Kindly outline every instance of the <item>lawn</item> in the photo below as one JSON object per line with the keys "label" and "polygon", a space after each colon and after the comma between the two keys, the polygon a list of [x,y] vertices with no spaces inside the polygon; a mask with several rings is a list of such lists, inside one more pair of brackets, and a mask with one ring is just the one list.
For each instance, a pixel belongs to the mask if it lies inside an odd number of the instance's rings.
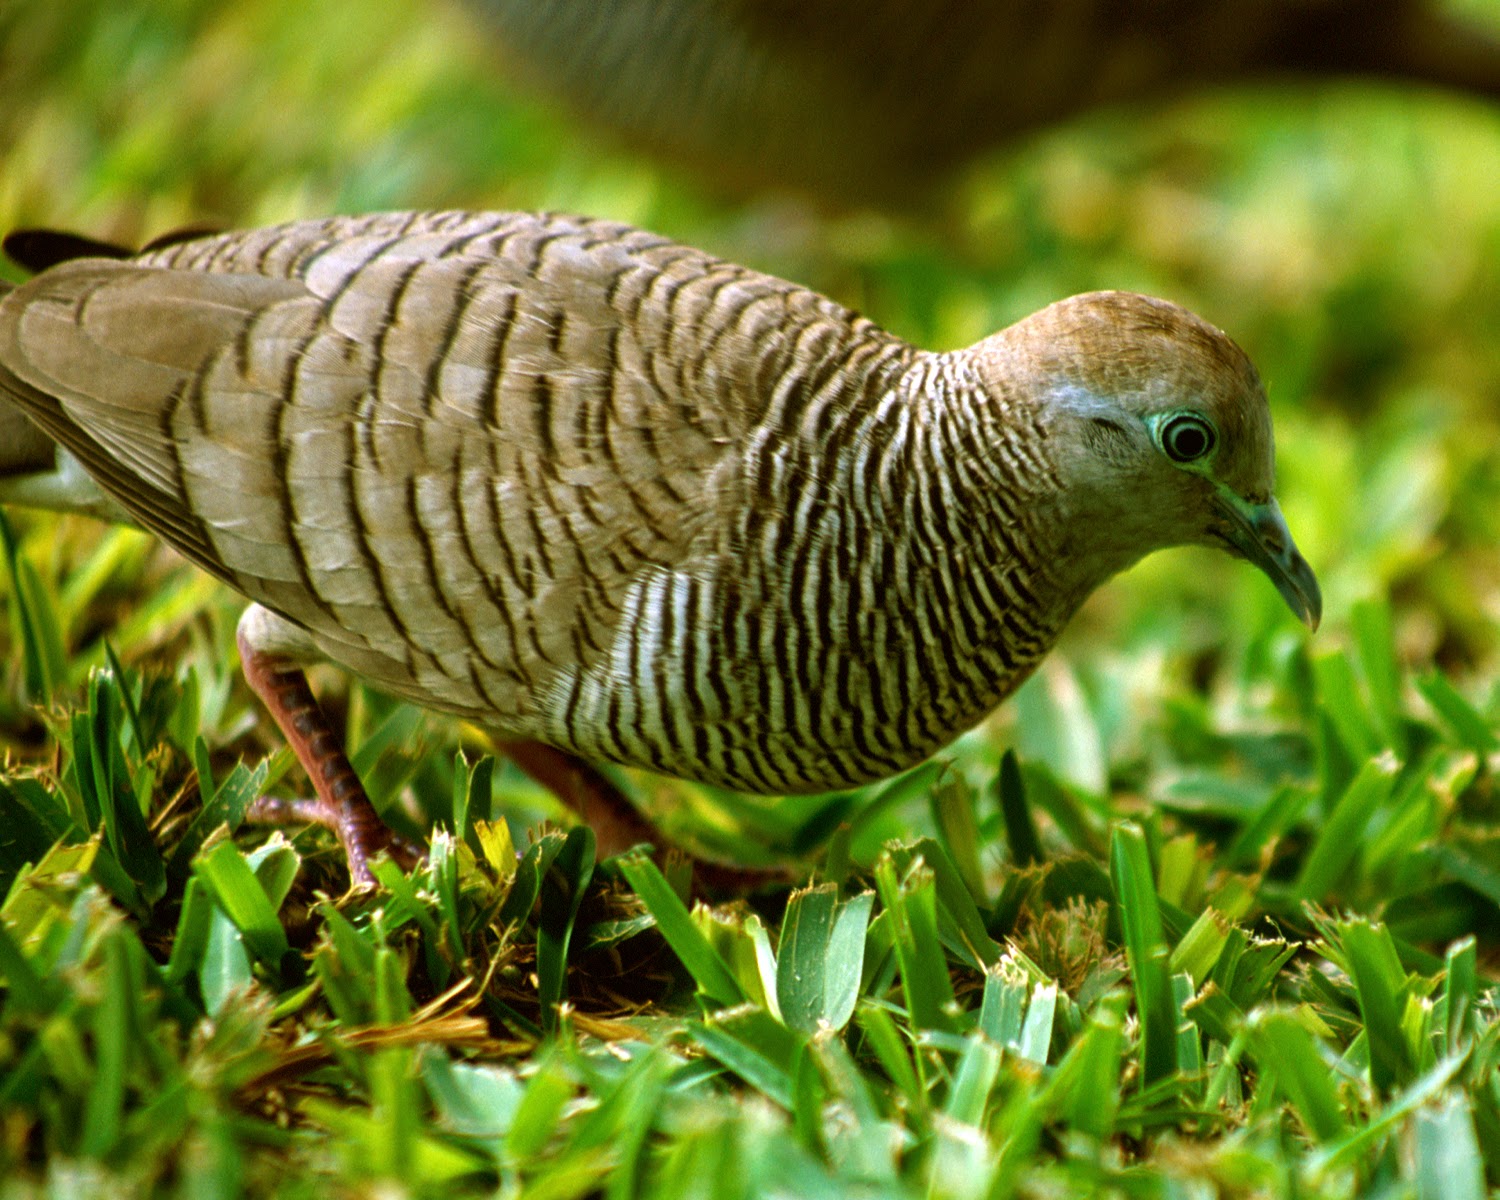
{"label": "lawn", "polygon": [[960,346],[1072,291],[1124,286],[1177,299],[1231,332],[1258,363],[1274,404],[1282,508],[1325,589],[1325,624],[1310,637],[1257,571],[1206,550],[1157,555],[1095,595],[1038,674],[986,724],[907,776],[858,792],[773,802],[622,771],[619,778],[676,838],[721,857],[792,865],[797,882],[706,907],[687,903],[687,867],[634,855],[596,863],[591,835],[466,727],[395,702],[332,671],[313,674],[378,807],[432,850],[411,875],[384,864],[377,891],[351,894],[337,845],[320,833],[239,826],[258,791],[307,786],[237,669],[237,598],[138,531],[14,509],[4,513],[0,596],[0,1196],[175,1195],[618,1197],[1492,1196],[1500,1183],[1500,214],[1500,110],[1450,98],[1353,85],[1251,90],[1096,116],[984,160],[920,215],[825,209],[796,197],[737,197],[606,142],[510,88],[466,14],[432,1],[20,2],[0,11],[0,228],[48,224],[134,244],[181,225],[233,226],[390,207],[561,208],[630,221],[822,290],[924,346]]}

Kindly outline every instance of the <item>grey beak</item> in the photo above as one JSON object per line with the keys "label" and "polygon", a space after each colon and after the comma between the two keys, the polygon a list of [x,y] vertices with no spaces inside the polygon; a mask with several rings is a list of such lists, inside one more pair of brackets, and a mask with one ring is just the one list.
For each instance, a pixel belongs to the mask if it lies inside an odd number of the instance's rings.
{"label": "grey beak", "polygon": [[1275,499],[1254,505],[1222,486],[1214,496],[1215,506],[1228,520],[1227,536],[1234,547],[1268,576],[1294,614],[1312,630],[1316,630],[1321,619],[1322,605],[1321,591],[1314,573],[1297,548]]}

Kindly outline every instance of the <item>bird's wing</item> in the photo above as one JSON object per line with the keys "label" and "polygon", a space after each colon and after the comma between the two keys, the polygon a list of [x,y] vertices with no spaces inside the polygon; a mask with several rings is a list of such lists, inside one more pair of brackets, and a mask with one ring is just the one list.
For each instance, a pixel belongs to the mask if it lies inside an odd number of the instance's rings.
{"label": "bird's wing", "polygon": [[[756,417],[754,382],[726,362],[753,364],[754,355],[711,353],[710,345],[763,342],[798,289],[620,226],[525,215],[392,214],[307,223],[182,243],[125,261],[90,259],[58,265],[0,301],[0,383],[143,523],[230,584],[349,652],[333,656],[372,676],[464,672],[479,660],[524,688],[558,664],[584,662],[603,650],[628,588],[642,570],[679,561],[718,505],[739,440]],[[380,655],[402,665],[376,670]]]}
{"label": "bird's wing", "polygon": [[188,506],[176,449],[166,420],[223,346],[237,338],[250,314],[296,298],[302,289],[289,281],[247,276],[220,277],[147,271],[126,262],[86,258],[60,265],[7,295],[0,305],[0,385],[53,437],[73,452],[89,471],[141,521],[206,568],[232,579],[200,521]]}

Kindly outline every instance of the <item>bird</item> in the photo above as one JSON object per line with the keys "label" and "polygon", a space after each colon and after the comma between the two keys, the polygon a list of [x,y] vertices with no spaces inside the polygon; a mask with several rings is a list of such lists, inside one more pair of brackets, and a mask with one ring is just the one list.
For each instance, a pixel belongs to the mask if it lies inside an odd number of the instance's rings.
{"label": "bird", "polygon": [[133,254],[88,241],[14,235],[5,246],[38,273],[0,296],[0,406],[23,412],[73,462],[79,508],[120,511],[250,600],[237,632],[244,672],[312,779],[315,799],[259,802],[261,819],[319,821],[339,834],[355,881],[369,881],[371,856],[394,845],[309,688],[303,666],[330,661],[389,693],[487,727],[517,763],[582,808],[606,853],[655,834],[596,766],[619,763],[743,792],[789,796],[857,786],[910,768],[980,721],[1031,673],[1085,597],[1151,551],[1184,544],[1218,545],[1263,570],[1297,618],[1316,629],[1322,596],[1274,497],[1274,439],[1265,390],[1251,360],[1226,334],[1174,303],[1118,290],[1067,297],[964,349],[926,352],[819,293],[625,224],[562,214],[441,211],[342,216],[169,241]]}
{"label": "bird", "polygon": [[1495,26],[1431,0],[1281,0],[1059,0],[1045,4],[1006,0],[880,0],[853,8],[840,0],[498,0],[468,0],[468,6],[502,57],[508,77],[631,145],[697,173],[729,191],[792,189],[833,204],[911,209],[925,205],[946,179],[988,150],[1099,108],[1155,101],[1216,87],[1354,76],[1398,81],[1500,99],[1500,39]]}

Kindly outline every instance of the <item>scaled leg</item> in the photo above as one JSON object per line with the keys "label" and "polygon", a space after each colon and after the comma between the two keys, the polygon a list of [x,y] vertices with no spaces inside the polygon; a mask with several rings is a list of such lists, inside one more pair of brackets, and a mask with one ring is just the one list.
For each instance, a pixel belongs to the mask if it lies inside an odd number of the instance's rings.
{"label": "scaled leg", "polygon": [[335,833],[346,852],[352,879],[357,884],[373,883],[369,861],[383,850],[407,867],[420,858],[420,851],[392,833],[376,812],[327,719],[313,695],[303,669],[294,662],[274,635],[283,631],[284,622],[256,604],[246,611],[237,628],[237,641],[247,682],[267,707],[314,786],[315,799],[257,798],[246,815],[249,821],[280,824],[301,820],[323,825]]}

